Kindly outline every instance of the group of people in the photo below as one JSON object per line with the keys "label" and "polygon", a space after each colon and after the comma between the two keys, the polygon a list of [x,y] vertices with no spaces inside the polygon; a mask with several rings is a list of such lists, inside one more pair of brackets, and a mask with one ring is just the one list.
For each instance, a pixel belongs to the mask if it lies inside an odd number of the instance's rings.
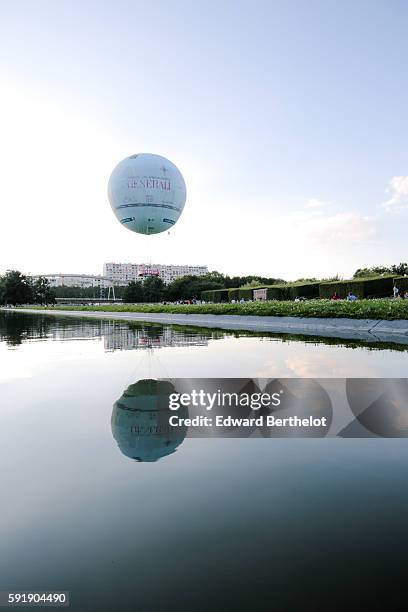
{"label": "group of people", "polygon": [[[350,291],[347,296],[346,299],[346,300],[351,302],[354,301],[358,300],[358,297]],[[335,293],[331,296],[331,300],[338,300],[342,299],[338,293],[337,292],[333,292]]]}
{"label": "group of people", "polygon": [[165,305],[177,304],[178,305],[189,305],[194,304],[203,305],[206,303],[205,300],[201,300],[196,297],[192,297],[194,298],[185,299],[181,299],[174,302],[168,301],[163,301],[162,304]]}
{"label": "group of people", "polygon": [[393,297],[395,298],[399,298],[408,299],[408,290],[405,291],[404,294],[401,293],[399,288],[395,285],[394,284],[393,291]]}
{"label": "group of people", "polygon": [[[402,295],[398,287],[394,285],[393,290],[393,297],[395,298],[399,298],[408,299],[408,290],[405,291]],[[355,301],[359,298],[358,297],[350,291],[347,296],[346,299],[348,301]],[[331,300],[338,300],[342,299],[338,293],[334,292],[335,293],[331,296]]]}
{"label": "group of people", "polygon": [[[196,297],[186,300],[179,300],[174,303],[178,304],[206,304],[205,300],[201,300]],[[408,290],[401,294],[400,290],[397,286],[393,286],[393,298],[408,299]],[[358,301],[358,296],[356,296],[351,290],[347,295],[345,299],[350,302]],[[343,299],[339,294],[335,291],[330,299],[334,301]],[[246,300],[242,298],[239,300],[232,299],[230,303],[243,303],[250,302],[253,300]],[[293,301],[298,302],[307,299],[303,297],[298,297]],[[162,302],[166,304],[170,302]]]}

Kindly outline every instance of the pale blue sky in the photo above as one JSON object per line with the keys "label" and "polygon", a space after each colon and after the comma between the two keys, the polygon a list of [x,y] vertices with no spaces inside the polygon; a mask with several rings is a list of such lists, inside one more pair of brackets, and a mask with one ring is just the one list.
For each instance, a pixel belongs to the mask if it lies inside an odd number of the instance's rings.
{"label": "pale blue sky", "polygon": [[[0,154],[3,188],[0,271],[14,266],[32,273],[65,272],[101,273],[103,261],[143,261],[202,264],[229,274],[251,273],[291,278],[351,273],[360,266],[407,260],[408,173],[407,122],[408,97],[407,60],[408,3],[401,1],[300,1],[111,2],[16,0],[0,7]],[[171,236],[139,237],[117,224],[106,198],[106,184],[112,167],[125,156],[139,152],[151,152],[166,156],[178,165],[186,180],[188,195],[186,208]]]}

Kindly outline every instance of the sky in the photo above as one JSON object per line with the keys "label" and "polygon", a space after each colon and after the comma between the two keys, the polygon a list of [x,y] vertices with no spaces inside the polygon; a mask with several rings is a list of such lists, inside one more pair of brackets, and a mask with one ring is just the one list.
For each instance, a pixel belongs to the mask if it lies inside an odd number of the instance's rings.
{"label": "sky", "polygon": [[[267,0],[169,1],[6,0],[0,4],[0,274],[11,268],[32,274],[69,273],[102,274],[103,262],[142,262],[205,265],[224,274],[278,277],[290,280],[307,277],[350,276],[357,268],[408,261],[408,82],[406,65],[408,54],[408,4],[403,0]],[[187,186],[187,202],[180,219],[170,233],[143,237],[124,228],[114,217],[107,198],[107,183],[112,169],[123,157],[142,152],[161,154],[179,166]]]}

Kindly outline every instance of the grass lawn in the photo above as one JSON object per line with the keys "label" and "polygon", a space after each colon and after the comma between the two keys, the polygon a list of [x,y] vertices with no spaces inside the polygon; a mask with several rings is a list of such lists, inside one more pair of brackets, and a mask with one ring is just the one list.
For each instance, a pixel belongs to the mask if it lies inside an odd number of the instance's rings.
{"label": "grass lawn", "polygon": [[348,302],[344,300],[334,301],[322,299],[298,302],[286,301],[255,302],[242,304],[231,304],[177,305],[149,304],[118,304],[95,306],[66,305],[46,306],[42,307],[38,306],[30,308],[77,311],[124,312],[136,312],[155,313],[162,312],[178,314],[247,315],[270,316],[323,317],[335,318],[344,317],[362,319],[384,319],[388,320],[403,319],[408,319],[408,300],[400,299],[386,299],[358,300],[354,302]]}

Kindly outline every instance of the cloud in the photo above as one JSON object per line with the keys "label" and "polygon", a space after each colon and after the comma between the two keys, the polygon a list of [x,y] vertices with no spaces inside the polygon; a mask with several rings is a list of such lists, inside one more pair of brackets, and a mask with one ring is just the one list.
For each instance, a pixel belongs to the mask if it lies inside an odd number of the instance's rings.
{"label": "cloud", "polygon": [[388,193],[391,195],[390,199],[383,203],[382,205],[387,211],[392,212],[400,212],[400,211],[408,208],[408,176],[394,176],[391,180],[389,186],[386,191]]}
{"label": "cloud", "polygon": [[310,237],[313,241],[321,244],[328,243],[365,243],[374,241],[378,234],[378,228],[376,218],[364,216],[351,212],[346,212],[328,216],[321,216],[310,221],[307,228]]}
{"label": "cloud", "polygon": [[332,214],[331,215],[325,214],[320,209],[310,209],[297,211],[280,220],[290,226],[292,230],[297,230],[300,236],[310,242],[319,245],[331,245],[332,248],[344,244],[354,244],[371,243],[375,241],[379,234],[379,230],[377,218],[369,216],[365,216],[351,211]]}
{"label": "cloud", "polygon": [[321,208],[325,207],[328,203],[324,201],[320,200],[316,198],[312,198],[308,200],[305,207],[311,209]]}
{"label": "cloud", "polygon": [[[289,356],[284,362],[289,372],[288,377],[294,376],[304,378],[335,377],[340,378],[347,377],[350,371],[350,360],[346,357],[341,357],[337,354],[329,353],[318,346],[313,353],[306,353],[299,355]],[[360,374],[369,375],[369,371],[364,370],[362,365]]]}

